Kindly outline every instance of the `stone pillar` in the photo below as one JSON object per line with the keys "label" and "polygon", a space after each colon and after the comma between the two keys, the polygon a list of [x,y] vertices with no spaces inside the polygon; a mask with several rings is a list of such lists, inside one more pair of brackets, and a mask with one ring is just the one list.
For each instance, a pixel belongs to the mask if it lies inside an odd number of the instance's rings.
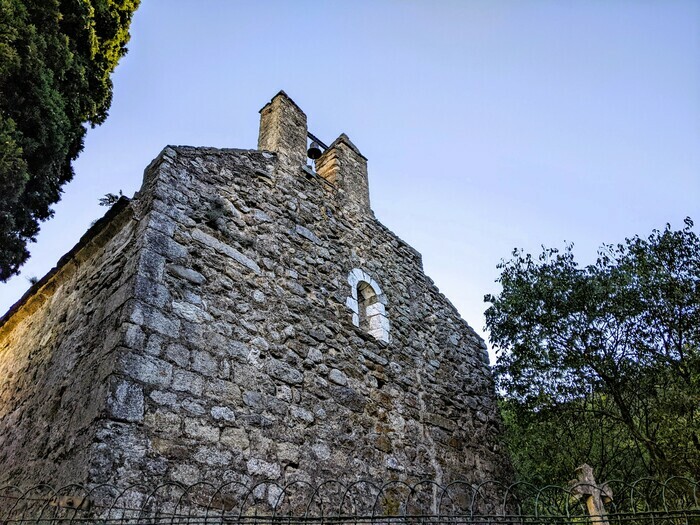
{"label": "stone pillar", "polygon": [[341,134],[329,147],[316,162],[316,170],[319,175],[335,185],[339,191],[339,199],[341,203],[347,210],[362,213],[371,213],[369,197],[367,166],[367,160],[345,134]]}
{"label": "stone pillar", "polygon": [[289,169],[296,170],[306,164],[307,126],[307,117],[292,99],[288,97],[284,91],[280,91],[273,99],[260,110],[261,117],[258,144],[258,149],[270,151],[277,154],[281,164]]}
{"label": "stone pillar", "polygon": [[593,468],[586,464],[584,464],[576,469],[577,479],[570,482],[571,492],[574,497],[583,499],[587,507],[591,522],[595,525],[609,525],[604,504],[606,502],[612,501],[613,496],[611,491],[607,484],[602,485],[598,485],[593,475]]}

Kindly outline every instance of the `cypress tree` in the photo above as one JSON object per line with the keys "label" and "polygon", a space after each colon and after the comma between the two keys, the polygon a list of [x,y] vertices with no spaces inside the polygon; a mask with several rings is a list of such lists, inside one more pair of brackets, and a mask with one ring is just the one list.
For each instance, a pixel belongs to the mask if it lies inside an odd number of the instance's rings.
{"label": "cypress tree", "polygon": [[104,123],[111,102],[112,86],[110,76],[120,59],[126,52],[131,18],[141,0],[0,0],[0,282],[16,274],[28,257],[27,243],[35,240],[40,222],[52,217],[51,206],[60,200],[62,188],[73,176],[72,162],[82,150],[87,123],[93,126]]}

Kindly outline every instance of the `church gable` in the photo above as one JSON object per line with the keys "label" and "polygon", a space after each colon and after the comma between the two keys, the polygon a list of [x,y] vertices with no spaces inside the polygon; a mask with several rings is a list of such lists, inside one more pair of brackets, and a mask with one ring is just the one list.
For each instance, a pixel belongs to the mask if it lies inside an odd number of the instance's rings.
{"label": "church gable", "polygon": [[321,153],[314,170],[306,166],[306,116],[283,92],[261,111],[260,150],[167,147],[147,170],[143,187],[134,203],[135,255],[114,251],[113,260],[135,272],[116,332],[115,366],[109,378],[102,417],[90,448],[90,482],[166,480],[188,484],[207,479],[254,480],[426,478],[439,480],[499,478],[506,464],[496,449],[499,425],[493,388],[482,342],[423,273],[420,255],[376,220],[369,206],[366,160],[344,134]]}

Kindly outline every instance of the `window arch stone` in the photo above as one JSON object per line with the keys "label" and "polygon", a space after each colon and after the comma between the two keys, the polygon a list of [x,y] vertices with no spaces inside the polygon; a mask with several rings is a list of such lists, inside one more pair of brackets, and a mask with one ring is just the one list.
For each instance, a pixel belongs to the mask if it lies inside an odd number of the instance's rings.
{"label": "window arch stone", "polygon": [[348,274],[348,282],[352,293],[347,297],[346,304],[352,312],[352,323],[362,329],[378,340],[388,343],[390,342],[390,324],[386,312],[387,300],[379,285],[370,275],[360,268],[355,268]]}

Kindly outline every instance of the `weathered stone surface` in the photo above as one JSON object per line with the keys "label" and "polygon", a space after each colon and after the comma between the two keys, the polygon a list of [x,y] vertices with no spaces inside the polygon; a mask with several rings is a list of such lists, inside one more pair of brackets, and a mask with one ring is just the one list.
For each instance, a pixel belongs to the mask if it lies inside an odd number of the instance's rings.
{"label": "weathered stone surface", "polygon": [[250,444],[250,441],[248,437],[248,433],[243,429],[237,428],[227,428],[222,430],[220,438],[220,442],[230,450],[244,451],[248,449]]}
{"label": "weathered stone surface", "polygon": [[346,375],[340,370],[333,368],[335,369],[331,369],[328,375],[328,379],[332,382],[342,386],[347,385],[348,380]]}
{"label": "weathered stone surface", "polygon": [[211,408],[211,415],[214,420],[219,421],[229,422],[230,423],[235,421],[236,417],[234,411],[227,407],[215,406]]}
{"label": "weathered stone surface", "polygon": [[215,377],[219,367],[217,360],[212,355],[207,352],[201,351],[194,351],[192,358],[192,368],[194,371],[206,376]]}
{"label": "weathered stone surface", "polygon": [[147,384],[163,387],[169,385],[172,378],[172,365],[155,357],[139,355],[132,353],[126,355],[122,361],[123,371],[132,378]]}
{"label": "weathered stone surface", "polygon": [[205,442],[218,442],[220,433],[219,429],[212,426],[206,420],[191,418],[184,418],[184,433],[189,437]]}
{"label": "weathered stone surface", "polygon": [[303,373],[293,368],[289,364],[271,358],[266,367],[267,373],[273,378],[289,384],[299,384],[303,382]]}
{"label": "weathered stone surface", "polygon": [[145,409],[138,386],[125,381],[121,376],[110,379],[117,360],[115,355],[128,344],[138,347],[144,343],[144,333],[138,326],[123,322],[132,299],[139,254],[135,238],[137,225],[133,218],[133,207],[122,200],[101,220],[94,225],[75,248],[60,261],[58,266],[0,320],[0,484],[11,483],[29,485],[48,480],[55,484],[65,484],[88,477],[91,467],[91,455],[98,430],[106,411],[123,421],[140,421]]}
{"label": "weathered stone surface", "polygon": [[250,458],[247,463],[247,470],[250,475],[259,476],[265,479],[275,480],[280,477],[281,471],[279,464],[275,463],[271,463],[258,458]]}
{"label": "weathered stone surface", "polygon": [[317,443],[312,446],[312,451],[317,460],[323,461],[328,460],[331,456],[331,450],[329,446],[325,443]]}
{"label": "weathered stone surface", "polygon": [[200,447],[196,452],[193,457],[195,461],[209,465],[209,466],[220,467],[229,465],[233,456],[231,452],[212,446],[207,446],[203,447]]}
{"label": "weathered stone surface", "polygon": [[121,420],[134,422],[143,420],[144,406],[144,402],[143,391],[138,385],[124,381],[120,381],[115,387],[111,395],[108,400],[108,406],[112,417],[117,420]]}
{"label": "weathered stone surface", "polygon": [[305,227],[297,224],[295,228],[296,233],[309,240],[316,244],[321,244],[320,240],[312,231]]}
{"label": "weathered stone surface", "polygon": [[203,378],[195,373],[184,370],[175,370],[173,374],[172,388],[174,391],[187,392],[198,396],[201,395],[204,389],[205,382]]}
{"label": "weathered stone surface", "polygon": [[190,352],[187,347],[179,343],[171,343],[167,348],[165,354],[165,358],[182,368],[188,368],[190,361]]}
{"label": "weathered stone surface", "polygon": [[192,233],[192,238],[199,241],[225,255],[235,260],[244,266],[252,270],[256,273],[260,273],[260,268],[253,260],[226,244],[218,240],[212,236],[196,228]]}
{"label": "weathered stone surface", "polygon": [[171,478],[176,482],[188,486],[200,482],[200,470],[195,466],[188,464],[179,464],[172,469]]}
{"label": "weathered stone surface", "polygon": [[292,406],[291,413],[292,417],[296,418],[310,424],[314,422],[315,418],[312,412],[298,406]]}
{"label": "weathered stone surface", "polygon": [[212,316],[196,305],[181,301],[174,301],[172,305],[173,312],[177,315],[188,321],[195,323],[202,323],[214,320]]}
{"label": "weathered stone surface", "polygon": [[[262,112],[261,147],[272,152],[180,147],[167,148],[149,167],[140,194],[0,326],[0,481],[139,482],[143,481],[220,482],[231,479],[322,480],[432,478],[445,484],[455,479],[506,478],[509,468],[497,446],[499,423],[494,389],[481,341],[423,272],[420,255],[377,221],[369,208],[365,159],[346,136],[335,141],[316,165],[319,177],[301,170],[306,144],[305,115],[281,94]],[[260,499],[276,499],[267,483],[260,488]],[[362,295],[362,282],[372,286],[375,295]],[[377,338],[380,329],[391,337]]]}
{"label": "weathered stone surface", "polygon": [[178,396],[173,392],[164,392],[156,390],[151,392],[149,397],[158,404],[174,407],[178,401]]}
{"label": "weathered stone surface", "polygon": [[171,265],[168,270],[175,275],[195,284],[203,284],[207,279],[200,273],[192,269],[183,267],[179,265]]}
{"label": "weathered stone surface", "polygon": [[150,329],[163,335],[173,336],[179,332],[180,322],[177,318],[171,318],[159,310],[143,303],[136,303],[133,308],[130,318],[131,322],[141,326],[146,329]]}

